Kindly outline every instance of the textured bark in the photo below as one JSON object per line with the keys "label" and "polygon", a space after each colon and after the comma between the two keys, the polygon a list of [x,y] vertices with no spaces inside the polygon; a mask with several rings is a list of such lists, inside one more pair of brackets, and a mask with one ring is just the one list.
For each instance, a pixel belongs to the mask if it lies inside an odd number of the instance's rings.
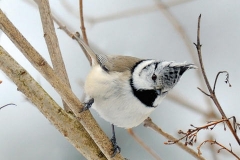
{"label": "textured bark", "polygon": [[[70,88],[70,85],[69,81],[65,67],[63,59],[61,53],[58,41],[55,30],[52,18],[49,4],[47,0],[40,0],[38,4],[41,17],[42,24],[43,28],[44,36],[47,46],[51,59],[56,76],[57,74],[60,78],[61,76],[62,81]],[[68,112],[72,111],[71,110],[63,100],[63,105],[65,110]]]}
{"label": "textured bark", "polygon": [[19,91],[26,95],[28,98],[41,112],[71,143],[80,153],[88,159],[99,160],[97,159],[103,160],[107,158],[102,154],[100,150],[92,139],[80,123],[72,116],[62,109],[34,79],[29,75],[27,71],[23,68],[0,46],[0,68],[17,86]]}
{"label": "textured bark", "polygon": [[83,107],[82,103],[78,99],[74,93],[72,92],[70,88],[66,86],[64,82],[56,75],[51,67],[47,62],[31,45],[8,19],[2,11],[0,8],[0,28],[18,48],[29,61],[43,76],[53,87],[57,91],[61,97],[71,109],[75,115],[77,120],[81,123],[86,130],[103,153],[108,159],[125,159],[118,153],[115,157],[111,158],[112,150],[112,143],[106,135],[99,126],[95,119],[94,119],[89,111],[87,111],[80,113],[79,112]]}

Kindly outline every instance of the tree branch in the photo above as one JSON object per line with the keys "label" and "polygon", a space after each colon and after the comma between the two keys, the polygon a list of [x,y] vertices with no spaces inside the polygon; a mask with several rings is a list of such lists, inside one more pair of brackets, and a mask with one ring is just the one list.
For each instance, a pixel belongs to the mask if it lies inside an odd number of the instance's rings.
{"label": "tree branch", "polygon": [[0,8],[0,27],[5,33],[19,49],[30,62],[43,76],[53,87],[57,91],[73,112],[79,121],[84,127],[93,139],[105,156],[109,159],[123,159],[119,153],[113,158],[111,158],[112,148],[112,144],[106,135],[101,129],[94,118],[92,116],[89,111],[87,111],[80,113],[79,112],[83,107],[82,103],[78,99],[74,93],[64,84],[60,78],[56,76],[53,70],[43,57],[39,54],[21,34],[15,27],[7,18]]}
{"label": "tree branch", "polygon": [[[84,23],[83,8],[83,4],[82,0],[79,0],[79,8],[80,20],[80,24],[81,24],[80,28],[82,32],[83,41],[88,45],[89,45],[88,43],[87,34],[86,36],[86,31]],[[91,67],[92,65],[92,61],[90,56],[88,56],[90,55],[85,53],[86,52],[85,50],[79,42],[78,42],[83,50],[84,51],[85,55],[87,58],[90,64]],[[80,37],[79,35],[78,39]],[[77,38],[76,40],[78,41]]]}
{"label": "tree branch", "polygon": [[84,23],[83,8],[83,1],[81,0],[79,0],[79,9],[80,19],[81,27],[80,28],[82,32],[82,36],[85,43],[88,45],[88,41],[86,33],[86,31]]}
{"label": "tree branch", "polygon": [[[48,49],[51,59],[53,66],[53,67],[55,74],[59,76],[66,85],[67,86],[70,88],[71,88],[67,74],[63,59],[61,53],[58,41],[55,30],[53,22],[51,15],[51,12],[48,0],[35,0],[35,1],[38,5],[42,23],[43,28],[44,36]],[[63,104],[64,108],[67,112],[71,112],[71,110],[63,100]]]}
{"label": "tree branch", "polygon": [[72,116],[68,114],[60,107],[57,104],[46,92],[29,74],[24,68],[21,67],[0,45],[0,68],[17,86],[19,91],[26,95],[30,101],[34,104],[51,123],[62,133],[79,152],[88,159],[98,159],[105,160],[106,158],[105,156],[99,157],[101,151],[80,123]]}
{"label": "tree branch", "polygon": [[53,19],[57,24],[59,27],[59,29],[62,29],[68,36],[77,41],[78,45],[79,44],[83,51],[85,56],[88,60],[91,66],[91,58],[87,52],[84,48],[81,43],[82,40],[80,38],[80,34],[78,32],[74,33],[73,33],[64,25],[54,16],[52,14]]}
{"label": "tree branch", "polygon": [[[222,119],[228,119],[221,106],[214,92],[211,87],[207,77],[205,71],[202,59],[201,48],[202,44],[201,46],[200,39],[200,27],[201,15],[200,13],[198,20],[197,38],[197,45],[195,42],[194,44],[196,47],[198,54],[199,61],[201,68],[202,74],[204,78],[206,84],[210,94],[211,99],[212,99],[220,113],[222,117]],[[229,120],[227,121],[226,122],[226,123],[228,127],[232,133],[239,145],[240,145],[240,140],[233,128]]]}
{"label": "tree branch", "polygon": [[[151,128],[152,129],[166,138],[171,141],[175,141],[179,140],[177,139],[165,132],[155,124],[152,122],[151,118],[147,118],[144,122],[144,126],[147,127]],[[199,160],[206,160],[201,156],[197,154],[199,153],[197,153],[193,150],[184,144],[179,141],[176,144],[181,148],[194,157]]]}
{"label": "tree branch", "polygon": [[[222,150],[226,150],[228,152],[232,155],[239,160],[240,160],[240,157],[235,154],[232,150],[233,149],[229,149],[224,146],[216,141],[217,140],[212,141],[214,140],[205,140],[205,141],[201,143],[198,147],[198,154],[202,155],[200,154],[202,154],[200,150],[203,144],[208,143],[212,144],[210,145],[215,144],[221,147],[222,148],[218,149],[218,153]],[[231,144],[229,144],[230,146],[231,148]]]}

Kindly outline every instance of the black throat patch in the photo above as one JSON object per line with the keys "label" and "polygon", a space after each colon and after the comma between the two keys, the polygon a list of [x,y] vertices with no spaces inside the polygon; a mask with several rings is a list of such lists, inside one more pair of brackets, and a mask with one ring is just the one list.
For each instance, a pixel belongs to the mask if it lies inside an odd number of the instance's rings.
{"label": "black throat patch", "polygon": [[148,107],[155,107],[157,106],[153,106],[153,104],[158,95],[159,94],[155,91],[157,90],[138,90],[133,86],[132,82],[130,82],[133,93],[135,96],[136,97],[144,104]]}
{"label": "black throat patch", "polygon": [[[141,89],[137,90],[134,86],[132,77],[131,76],[130,82],[129,82],[133,93],[135,97],[136,97],[144,104],[148,107],[155,107],[157,106],[153,106],[153,104],[158,95],[159,95],[156,90],[151,90]],[[142,60],[135,64],[136,65],[132,68],[131,73],[132,75],[134,71],[137,66],[144,61],[145,61],[147,60]]]}

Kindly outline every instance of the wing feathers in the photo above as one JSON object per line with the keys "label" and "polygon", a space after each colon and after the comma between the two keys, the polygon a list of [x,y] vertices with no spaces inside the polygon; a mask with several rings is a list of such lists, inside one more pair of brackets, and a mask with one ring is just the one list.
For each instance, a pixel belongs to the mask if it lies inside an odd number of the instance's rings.
{"label": "wing feathers", "polygon": [[[112,71],[119,72],[123,72],[127,70],[131,71],[131,70],[136,63],[140,61],[141,61],[141,59],[129,56],[111,55],[106,56],[104,57],[108,59],[105,59],[100,62],[100,63],[107,68],[110,72]],[[99,56],[98,54],[97,57]]]}

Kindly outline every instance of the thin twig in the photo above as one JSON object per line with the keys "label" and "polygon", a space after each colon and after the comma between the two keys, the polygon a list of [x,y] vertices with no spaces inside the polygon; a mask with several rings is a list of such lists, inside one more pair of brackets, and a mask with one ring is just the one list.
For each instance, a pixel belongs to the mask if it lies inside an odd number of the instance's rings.
{"label": "thin twig", "polygon": [[84,23],[83,8],[83,1],[81,0],[79,0],[79,9],[80,19],[81,27],[80,28],[82,32],[82,36],[85,43],[88,45],[88,41],[86,33],[86,31]]}
{"label": "thin twig", "polygon": [[[81,24],[80,28],[82,32],[83,41],[88,45],[89,45],[88,42],[86,31],[84,23],[83,8],[83,1],[81,0],[79,0],[79,8],[80,20],[80,24]],[[85,55],[87,58],[90,64],[90,66],[92,65],[92,61],[90,56],[88,55],[90,54],[85,54]],[[80,45],[82,48],[83,49],[82,45],[80,43]],[[85,49],[84,50],[85,52]]]}
{"label": "thin twig", "polygon": [[197,89],[198,89],[204,94],[207,96],[211,97],[212,96],[201,89],[202,88],[197,87]]}
{"label": "thin twig", "polygon": [[229,73],[226,71],[221,71],[219,72],[218,72],[217,76],[216,76],[213,89],[213,93],[215,94],[215,90],[218,78],[220,74],[225,73],[226,73],[227,78],[226,78],[225,82],[228,83],[229,83],[229,87],[231,87],[231,84],[229,82]]}
{"label": "thin twig", "polygon": [[[149,127],[169,140],[174,141],[178,140],[177,139],[165,132],[155,124],[154,124],[150,118],[147,118],[144,122],[144,126],[147,127]],[[205,158],[199,155],[193,150],[184,144],[179,141],[176,144],[181,148],[194,157],[199,160],[205,160]]]}
{"label": "thin twig", "polygon": [[[240,160],[240,157],[233,152],[232,149],[233,148],[230,149],[226,148],[226,147],[219,143],[215,140],[214,141],[212,140],[206,140],[200,144],[197,149],[198,149],[198,154],[201,155],[202,154],[200,150],[203,144],[208,143],[212,144],[210,145],[215,144],[221,147],[222,148],[218,149],[218,153],[222,150],[226,150],[228,152],[232,155],[239,160]],[[231,144],[229,144],[230,146],[231,147]]]}
{"label": "thin twig", "polygon": [[[61,23],[64,21],[59,17],[56,17],[55,13],[54,15],[54,11],[52,11],[52,18],[54,21],[59,27],[59,29],[63,30],[69,37],[77,41],[78,45],[79,44],[83,51],[85,55],[85,56],[88,60],[91,65],[91,57],[89,55],[82,46],[80,42],[81,40],[80,41],[80,36],[79,32],[76,32],[74,33],[68,29],[65,25],[62,25],[65,23]],[[24,2],[28,2],[27,4],[33,7],[36,7],[31,3],[29,3],[31,1],[26,1]],[[33,0],[37,3],[39,3],[38,1],[40,0]],[[63,2],[65,2],[64,0]]]}
{"label": "thin twig", "polygon": [[13,105],[18,106],[16,104],[10,103],[8,104],[7,104],[3,106],[0,107],[0,110],[5,107],[11,105]]}
{"label": "thin twig", "polygon": [[[202,74],[203,76],[208,89],[211,96],[210,96],[213,101],[214,102],[222,117],[222,119],[228,119],[221,106],[216,97],[216,96],[211,87],[207,77],[205,71],[202,59],[201,48],[202,44],[201,46],[200,39],[200,27],[201,15],[200,13],[198,20],[197,38],[197,45],[195,42],[194,44],[196,47],[198,53],[199,61],[201,68]],[[232,133],[239,145],[240,145],[240,140],[233,128],[230,122],[228,121],[226,121],[226,123],[228,127]]]}
{"label": "thin twig", "polygon": [[149,147],[134,133],[132,129],[129,129],[127,130],[128,132],[135,140],[136,141],[151,155],[157,160],[161,160],[161,158]]}
{"label": "thin twig", "polygon": [[212,93],[212,89],[209,82],[207,77],[205,71],[203,64],[201,50],[202,45],[200,43],[200,26],[201,14],[200,14],[198,19],[198,23],[197,36],[197,45],[195,42],[194,44],[196,47],[198,53],[199,59],[200,64],[202,73],[203,76],[208,89],[210,93]]}
{"label": "thin twig", "polygon": [[235,121],[234,122],[235,118],[234,116],[227,119],[223,119],[214,121],[209,121],[208,124],[198,127],[195,127],[195,126],[191,124],[190,126],[194,128],[195,129],[188,129],[188,131],[186,132],[184,132],[181,130],[178,131],[179,134],[184,135],[184,136],[179,139],[175,141],[168,141],[168,144],[174,144],[179,141],[183,139],[185,139],[185,145],[193,145],[193,143],[196,143],[198,134],[199,131],[203,129],[212,129],[210,130],[214,129],[217,124],[222,123],[223,123],[224,127],[224,130],[226,130],[225,123],[223,122],[226,122],[230,120],[231,119],[233,119],[233,124],[236,125],[237,125]]}
{"label": "thin twig", "polygon": [[[210,154],[211,153],[212,158],[210,159],[215,160],[217,160],[217,156],[214,149],[215,149],[215,145],[211,145],[211,147],[209,147],[210,152],[209,150]],[[209,138],[207,139],[214,139],[213,135],[209,134]]]}
{"label": "thin twig", "polygon": [[83,51],[85,56],[88,60],[91,65],[91,63],[92,62],[91,58],[87,52],[82,45],[81,42],[80,36],[78,32],[74,33],[72,32],[64,25],[57,19],[59,18],[56,18],[56,17],[52,15],[53,19],[57,24],[59,27],[59,29],[62,29],[68,36],[77,41],[78,45],[79,44]]}

